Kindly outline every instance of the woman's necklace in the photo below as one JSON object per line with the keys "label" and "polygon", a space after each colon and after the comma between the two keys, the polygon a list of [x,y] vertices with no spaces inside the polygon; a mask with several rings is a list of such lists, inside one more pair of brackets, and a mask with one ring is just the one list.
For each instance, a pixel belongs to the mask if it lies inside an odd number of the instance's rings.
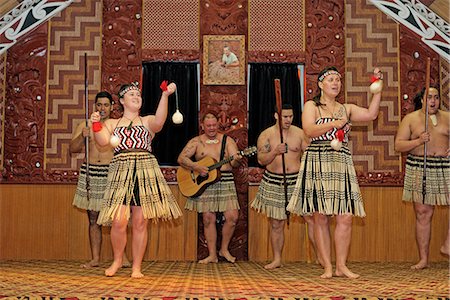
{"label": "woman's necklace", "polygon": [[127,130],[130,130],[132,126],[134,120],[138,117],[139,117],[139,115],[135,116],[131,121],[128,117],[124,116],[122,117],[130,121],[130,123],[127,127]]}

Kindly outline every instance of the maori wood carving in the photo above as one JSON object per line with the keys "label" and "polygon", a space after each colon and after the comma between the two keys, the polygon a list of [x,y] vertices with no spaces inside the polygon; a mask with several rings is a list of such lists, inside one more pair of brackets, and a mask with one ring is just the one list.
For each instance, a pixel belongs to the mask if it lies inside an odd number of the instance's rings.
{"label": "maori wood carving", "polygon": [[[200,115],[203,115],[207,111],[213,111],[219,115],[220,131],[226,133],[237,140],[239,149],[247,147],[248,142],[246,124],[247,109],[246,104],[246,86],[209,86],[201,85],[201,92]],[[230,0],[222,1],[216,0],[210,1],[200,0],[200,13],[201,17],[200,32],[201,36],[206,35],[247,35],[247,24],[248,6],[247,1],[237,0]],[[247,170],[246,163],[234,172],[236,186],[239,187],[238,194],[240,208],[239,218],[235,232],[229,248],[232,255],[236,256],[238,260],[244,260],[248,259],[247,247],[248,243],[247,232],[247,204],[248,198],[247,179],[246,172]],[[204,237],[202,220],[200,214],[199,221],[199,237],[197,254],[198,258],[203,258],[209,256]],[[220,245],[220,230],[219,232],[217,245]]]}
{"label": "maori wood carving", "polygon": [[3,180],[13,182],[44,181],[43,163],[44,155],[44,136],[46,101],[46,92],[47,38],[47,24],[44,24],[11,47],[7,60],[6,70],[7,74],[5,110],[5,139],[4,152],[5,166]]}
{"label": "maori wood carving", "polygon": [[140,82],[142,65],[141,51],[141,23],[142,1],[134,0],[119,1],[109,0],[103,0],[103,46],[102,69],[102,89],[108,91],[113,95],[115,103],[112,117],[116,118],[121,116],[118,107],[118,99],[117,94],[119,89],[122,84],[138,81]]}
{"label": "maori wood carving", "polygon": [[425,86],[426,68],[426,58],[430,56],[431,60],[430,85],[435,85],[439,86],[439,56],[421,41],[419,37],[410,30],[403,26],[400,26],[400,53],[401,89],[402,100],[401,107],[401,114],[402,118],[407,114],[414,110],[414,96]]}
{"label": "maori wood carving", "polygon": [[[327,1],[313,0],[311,1],[305,1],[306,9],[306,82],[307,100],[311,99],[318,93],[317,80],[317,76],[322,69],[328,66],[335,66],[341,74],[344,74],[345,69],[344,65],[345,61],[344,52],[344,0],[339,0]],[[342,92],[339,101],[343,102],[343,94]]]}

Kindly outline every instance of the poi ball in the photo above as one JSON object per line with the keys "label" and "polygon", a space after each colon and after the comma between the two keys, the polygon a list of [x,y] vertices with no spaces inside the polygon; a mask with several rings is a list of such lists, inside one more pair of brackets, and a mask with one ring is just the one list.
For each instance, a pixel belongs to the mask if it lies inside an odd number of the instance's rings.
{"label": "poi ball", "polygon": [[382,80],[379,79],[375,81],[370,85],[369,89],[372,94],[376,94],[381,92],[383,87],[383,83]]}
{"label": "poi ball", "polygon": [[117,135],[112,135],[110,138],[110,145],[114,148],[115,148],[120,144],[120,140],[119,137],[115,136]]}
{"label": "poi ball", "polygon": [[340,150],[342,146],[342,142],[337,139],[333,139],[330,144],[333,149],[337,151],[339,151]]}
{"label": "poi ball", "polygon": [[176,124],[181,124],[183,121],[183,116],[178,109],[177,109],[175,113],[173,114],[172,119],[173,123]]}

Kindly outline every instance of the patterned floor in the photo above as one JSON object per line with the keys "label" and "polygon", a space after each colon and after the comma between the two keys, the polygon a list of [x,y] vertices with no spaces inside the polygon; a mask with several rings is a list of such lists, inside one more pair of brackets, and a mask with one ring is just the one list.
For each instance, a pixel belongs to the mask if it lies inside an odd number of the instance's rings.
{"label": "patterned floor", "polygon": [[399,263],[349,263],[350,268],[355,272],[361,274],[361,278],[353,280],[342,278],[320,279],[321,270],[317,265],[302,263],[289,263],[282,268],[271,271],[263,269],[263,264],[251,262],[225,263],[202,265],[191,262],[145,262],[143,265],[144,279],[133,279],[129,277],[130,269],[121,269],[115,277],[107,278],[103,276],[105,264],[98,268],[87,270],[80,268],[80,262],[70,261],[0,261],[0,299],[57,299],[61,298],[84,299],[120,299],[181,298],[248,299],[281,298],[285,299],[302,298],[317,299],[335,297],[339,299],[372,298],[414,299],[435,298],[450,298],[449,277],[449,263],[432,264],[430,268],[420,271],[409,270],[409,264]]}

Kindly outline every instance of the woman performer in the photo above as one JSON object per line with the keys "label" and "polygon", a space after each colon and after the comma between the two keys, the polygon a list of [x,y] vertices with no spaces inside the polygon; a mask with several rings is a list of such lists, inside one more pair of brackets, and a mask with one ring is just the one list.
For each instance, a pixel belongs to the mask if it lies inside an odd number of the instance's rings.
{"label": "woman performer", "polygon": [[127,84],[122,86],[119,91],[119,101],[123,108],[123,116],[119,119],[109,119],[101,125],[99,112],[93,113],[91,117],[95,139],[99,145],[111,144],[114,148],[114,156],[109,167],[107,185],[97,224],[108,225],[112,223],[111,236],[114,258],[112,265],[104,271],[106,276],[113,276],[122,265],[122,259],[127,239],[127,226],[130,215],[130,207],[131,205],[132,241],[132,254],[133,258],[131,278],[139,278],[144,276],[141,272],[141,265],[147,244],[147,228],[148,220],[152,218],[155,222],[159,219],[167,220],[181,216],[181,211],[165,180],[155,157],[151,152],[151,142],[155,134],[162,129],[166,119],[168,110],[168,96],[176,91],[176,85],[172,83],[168,85],[162,85],[163,92],[155,114],[141,117],[139,113],[142,105],[141,93],[136,84]]}
{"label": "woman performer", "polygon": [[[300,215],[313,215],[314,221],[314,234],[317,250],[324,272],[320,277],[325,278],[332,278],[330,224],[330,217],[335,215],[336,223],[334,238],[336,253],[336,276],[345,276],[351,278],[356,278],[360,276],[349,270],[346,264],[351,238],[352,216],[364,217],[365,213],[351,154],[347,146],[352,121],[371,121],[376,119],[378,115],[381,97],[381,90],[374,94],[368,109],[352,104],[341,104],[335,100],[341,89],[341,76],[335,67],[328,67],[321,71],[318,76],[319,95],[315,96],[313,100],[305,103],[302,119],[303,130],[311,139],[311,143],[307,148],[302,158],[297,183],[287,208],[291,212]],[[374,79],[381,79],[381,73],[377,67],[374,71]]]}

